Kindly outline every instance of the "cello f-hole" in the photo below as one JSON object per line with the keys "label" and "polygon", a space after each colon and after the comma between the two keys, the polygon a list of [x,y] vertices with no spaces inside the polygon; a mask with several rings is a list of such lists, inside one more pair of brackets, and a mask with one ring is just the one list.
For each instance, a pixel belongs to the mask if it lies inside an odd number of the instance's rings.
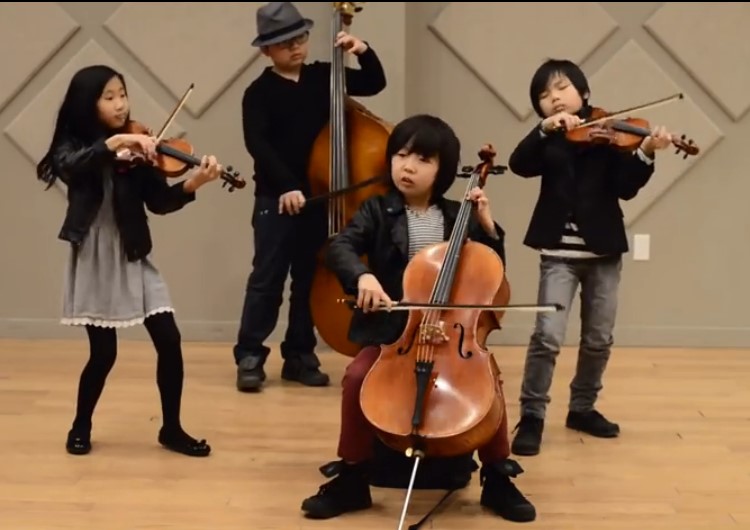
{"label": "cello f-hole", "polygon": [[419,328],[415,327],[412,333],[406,348],[400,346],[397,350],[397,355],[406,355],[410,351],[413,346],[416,339],[417,333],[419,332]]}
{"label": "cello f-hole", "polygon": [[463,325],[459,321],[453,325],[454,329],[459,329],[460,331],[458,342],[458,352],[459,356],[463,359],[468,359],[472,357],[473,353],[471,350],[463,351],[463,347],[465,335],[465,329]]}

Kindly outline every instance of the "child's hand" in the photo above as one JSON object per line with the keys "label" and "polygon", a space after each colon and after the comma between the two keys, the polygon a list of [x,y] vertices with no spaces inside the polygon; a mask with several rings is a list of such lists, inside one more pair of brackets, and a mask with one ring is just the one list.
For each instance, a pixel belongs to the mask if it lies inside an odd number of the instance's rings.
{"label": "child's hand", "polygon": [[385,293],[381,285],[377,279],[373,274],[367,273],[359,276],[358,287],[358,291],[357,305],[366,313],[372,310],[376,311],[385,308],[390,309],[392,306],[392,301],[389,296]]}
{"label": "child's hand", "polygon": [[116,153],[117,158],[123,160],[135,158],[143,155],[148,161],[153,161],[156,157],[156,137],[140,134],[121,134],[117,139],[114,145],[114,149]]}
{"label": "child's hand", "polygon": [[663,126],[658,126],[653,128],[651,135],[645,138],[641,144],[641,148],[647,156],[652,157],[656,149],[663,149],[670,146],[672,141],[672,137]]}
{"label": "child's hand", "polygon": [[201,160],[201,164],[189,180],[190,185],[189,188],[190,191],[195,191],[203,185],[218,178],[222,174],[223,169],[214,156],[210,156],[204,155]]}
{"label": "child's hand", "polygon": [[362,53],[368,49],[368,46],[361,40],[341,30],[337,36],[335,43],[335,46],[342,46],[346,50],[353,54],[358,55]]}
{"label": "child's hand", "polygon": [[579,117],[563,111],[553,115],[543,120],[541,124],[542,128],[545,132],[550,132],[557,129],[569,130],[581,124],[584,121]]}
{"label": "child's hand", "polygon": [[476,204],[475,214],[479,223],[488,234],[492,235],[496,232],[488,199],[482,188],[476,187],[471,190],[467,196],[467,198]]}
{"label": "child's hand", "polygon": [[303,193],[297,189],[283,194],[279,198],[279,214],[287,213],[291,215],[298,214],[301,210],[305,203],[305,198]]}

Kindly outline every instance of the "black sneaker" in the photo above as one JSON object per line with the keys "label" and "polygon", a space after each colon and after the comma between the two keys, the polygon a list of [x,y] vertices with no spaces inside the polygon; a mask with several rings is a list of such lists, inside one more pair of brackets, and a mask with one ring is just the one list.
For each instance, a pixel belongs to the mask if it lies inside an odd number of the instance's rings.
{"label": "black sneaker", "polygon": [[600,413],[595,410],[584,412],[579,412],[569,411],[566,420],[566,427],[575,430],[589,434],[596,437],[605,438],[613,438],[618,436],[620,432],[619,425],[608,420]]}
{"label": "black sneaker", "polygon": [[320,371],[320,362],[314,354],[306,354],[285,359],[282,369],[281,376],[283,380],[298,382],[306,386],[315,387],[321,387],[329,385],[330,379],[328,375]]}
{"label": "black sneaker", "polygon": [[245,357],[239,361],[237,371],[237,380],[236,385],[238,390],[243,391],[259,391],[266,379],[266,375],[263,367],[264,363],[264,358],[253,355]]}
{"label": "black sneaker", "polygon": [[482,488],[480,504],[507,520],[515,522],[530,522],[536,519],[536,509],[524,496],[513,483],[509,477],[515,477],[524,471],[519,464],[512,460],[508,459],[490,466],[483,466],[480,472],[480,481]]}
{"label": "black sneaker", "polygon": [[512,443],[511,448],[512,453],[521,456],[532,456],[536,455],[540,452],[540,448],[544,426],[544,420],[535,416],[525,415],[524,414],[514,430],[518,431]]}
{"label": "black sneaker", "polygon": [[335,478],[321,486],[317,494],[306,499],[302,502],[301,509],[305,512],[305,516],[312,519],[329,519],[345,513],[367,509],[372,506],[369,483],[367,479],[366,464],[350,465],[340,461],[330,463],[325,466],[321,467],[321,472],[328,477],[335,476]]}

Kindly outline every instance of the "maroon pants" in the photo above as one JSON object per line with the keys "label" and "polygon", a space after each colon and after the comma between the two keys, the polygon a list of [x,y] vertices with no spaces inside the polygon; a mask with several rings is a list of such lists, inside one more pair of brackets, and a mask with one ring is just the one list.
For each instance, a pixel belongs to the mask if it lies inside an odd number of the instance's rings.
{"label": "maroon pants", "polygon": [[[372,346],[362,349],[346,369],[342,384],[342,393],[341,428],[338,452],[338,456],[348,462],[354,463],[369,460],[373,457],[374,447],[374,431],[364,415],[360,405],[360,391],[365,377],[379,356],[380,348]],[[478,449],[478,457],[483,464],[505,460],[510,454],[508,435],[507,415],[504,408],[502,421],[495,434],[485,446]]]}

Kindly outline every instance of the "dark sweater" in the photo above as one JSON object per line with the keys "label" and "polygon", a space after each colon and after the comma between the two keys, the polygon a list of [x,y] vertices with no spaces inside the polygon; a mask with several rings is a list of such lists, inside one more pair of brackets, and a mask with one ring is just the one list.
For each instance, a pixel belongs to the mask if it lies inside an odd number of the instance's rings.
{"label": "dark sweater", "polygon": [[[317,61],[303,66],[297,82],[281,77],[268,66],[262,73],[245,91],[242,102],[242,118],[245,146],[254,161],[255,196],[277,197],[286,192],[297,189],[308,195],[307,168],[312,147],[316,138],[329,119],[330,99],[330,63]],[[347,93],[352,96],[374,96],[386,87],[385,74],[381,63],[373,49],[369,48],[357,58],[362,70],[346,68]]]}

